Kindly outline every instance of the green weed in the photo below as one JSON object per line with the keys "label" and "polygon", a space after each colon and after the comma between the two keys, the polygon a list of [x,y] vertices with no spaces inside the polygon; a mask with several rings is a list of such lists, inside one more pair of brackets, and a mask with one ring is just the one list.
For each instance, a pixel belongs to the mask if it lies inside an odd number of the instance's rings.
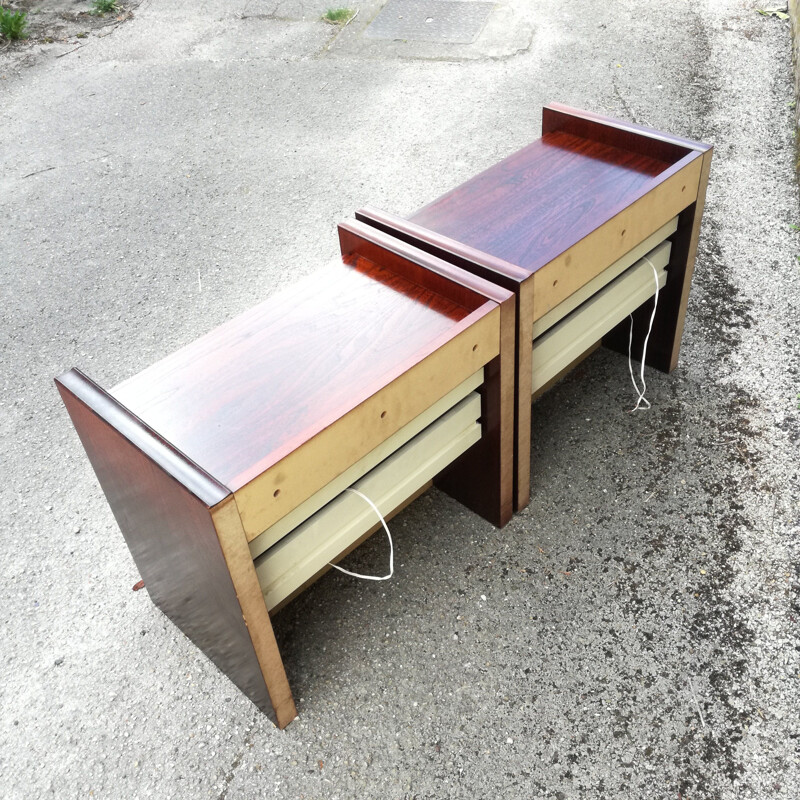
{"label": "green weed", "polygon": [[322,18],[324,20],[331,23],[340,25],[348,22],[353,17],[355,13],[352,9],[346,8],[330,8],[325,13]]}
{"label": "green weed", "polygon": [[27,13],[20,11],[12,12],[11,10],[0,7],[0,35],[10,40],[16,40],[23,39],[27,37],[26,29],[27,25]]}
{"label": "green weed", "polygon": [[89,13],[93,15],[97,15],[101,16],[107,13],[115,11],[118,7],[116,0],[92,0],[92,7]]}

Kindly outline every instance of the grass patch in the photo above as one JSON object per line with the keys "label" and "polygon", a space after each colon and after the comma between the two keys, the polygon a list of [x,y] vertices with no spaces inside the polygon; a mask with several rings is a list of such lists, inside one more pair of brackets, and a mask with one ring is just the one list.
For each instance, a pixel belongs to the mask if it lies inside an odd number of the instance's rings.
{"label": "grass patch", "polygon": [[26,30],[27,24],[27,13],[20,11],[12,12],[11,10],[0,7],[0,35],[10,40],[17,40],[27,38],[27,34]]}
{"label": "grass patch", "polygon": [[92,0],[91,8],[89,13],[93,15],[101,16],[106,13],[110,13],[114,11],[118,8],[118,3],[114,0]]}
{"label": "grass patch", "polygon": [[354,10],[347,8],[329,8],[322,17],[322,19],[330,23],[340,25],[346,24],[355,14]]}

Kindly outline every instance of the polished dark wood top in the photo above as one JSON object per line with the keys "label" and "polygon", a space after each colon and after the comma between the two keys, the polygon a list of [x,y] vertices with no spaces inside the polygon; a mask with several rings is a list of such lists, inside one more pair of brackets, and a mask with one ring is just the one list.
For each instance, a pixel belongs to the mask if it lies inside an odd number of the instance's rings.
{"label": "polished dark wood top", "polygon": [[658,184],[658,178],[672,163],[648,155],[557,130],[549,133],[426,206],[411,217],[411,222],[533,273],[590,233],[631,203],[649,187]]}
{"label": "polished dark wood top", "polygon": [[292,287],[229,322],[114,388],[110,395],[204,471],[233,491],[344,415],[458,333],[470,318],[489,313],[495,305],[456,285],[458,302],[374,262],[354,251]]}

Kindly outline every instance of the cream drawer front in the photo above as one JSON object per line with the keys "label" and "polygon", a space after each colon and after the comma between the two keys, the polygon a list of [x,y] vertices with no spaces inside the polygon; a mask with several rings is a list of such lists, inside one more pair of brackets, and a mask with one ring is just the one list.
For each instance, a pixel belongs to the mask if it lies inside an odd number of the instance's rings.
{"label": "cream drawer front", "polygon": [[484,373],[482,368],[381,444],[253,540],[249,544],[251,555],[254,559],[259,556],[324,506],[412,439],[481,385],[484,379]]}
{"label": "cream drawer front", "polygon": [[[378,520],[373,509],[361,498],[349,492],[343,492],[254,561],[256,570],[268,609],[272,609],[301,586],[373,527]],[[353,485],[357,489],[372,500],[385,516],[400,505],[480,439],[481,397],[476,393],[472,393]]]}
{"label": "cream drawer front", "polygon": [[[655,294],[655,281],[652,268],[646,259],[641,259],[589,298],[533,342],[532,361],[532,389],[534,393],[559,373],[639,306]],[[657,270],[659,288],[663,288],[667,277],[665,269],[669,262],[671,243],[666,240],[645,256]]]}

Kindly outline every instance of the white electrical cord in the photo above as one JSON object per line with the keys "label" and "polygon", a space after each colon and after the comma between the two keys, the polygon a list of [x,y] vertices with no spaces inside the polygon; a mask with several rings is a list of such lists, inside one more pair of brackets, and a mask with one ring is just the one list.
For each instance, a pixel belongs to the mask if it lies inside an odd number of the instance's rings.
{"label": "white electrical cord", "polygon": [[640,375],[642,386],[641,391],[634,376],[632,364],[632,354],[633,314],[628,315],[630,319],[629,340],[628,357],[629,371],[634,388],[638,395],[636,405],[631,409],[631,413],[638,410],[650,408],[652,404],[644,397],[646,390],[646,386],[644,374],[646,355],[649,337],[652,329],[658,303],[659,291],[658,273],[656,268],[648,257],[644,255],[644,259],[650,265],[653,271],[655,282],[655,292],[653,308],[651,315],[647,334],[644,340],[641,362]]}
{"label": "white electrical cord", "polygon": [[377,576],[370,576],[352,572],[329,562],[329,565],[343,573],[354,577],[366,580],[381,581],[390,579],[393,575],[394,568],[393,559],[393,541],[385,519],[375,504],[365,495],[356,489],[351,487],[346,490],[361,497],[369,504],[379,517],[388,538],[390,547],[389,570],[389,574],[381,577]]}

